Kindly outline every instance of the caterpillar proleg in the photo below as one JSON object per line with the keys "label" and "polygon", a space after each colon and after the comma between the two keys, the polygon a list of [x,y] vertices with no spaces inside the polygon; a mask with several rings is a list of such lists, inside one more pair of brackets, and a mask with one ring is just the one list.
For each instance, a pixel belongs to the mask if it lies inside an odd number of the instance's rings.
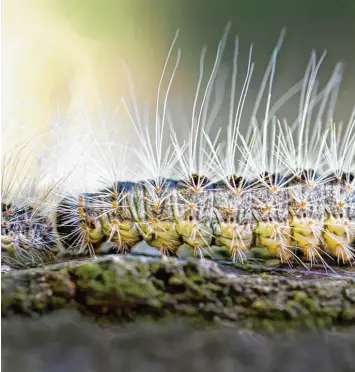
{"label": "caterpillar proleg", "polygon": [[[275,101],[273,97],[274,81],[277,75],[277,60],[285,35],[282,31],[267,66],[251,113],[244,112],[255,65],[251,46],[245,76],[241,78],[238,72],[239,39],[235,37],[232,75],[225,75],[222,66],[223,54],[231,27],[229,23],[218,46],[212,69],[206,74],[205,58],[208,48],[202,48],[199,64],[200,70],[188,126],[181,128],[181,116],[172,112],[173,87],[182,51],[175,47],[178,37],[177,31],[167,56],[158,85],[154,113],[141,110],[135,98],[133,86],[127,69],[129,94],[118,105],[119,117],[114,131],[105,124],[96,133],[85,110],[80,114],[86,125],[84,146],[78,162],[62,184],[51,191],[56,197],[49,203],[46,199],[36,198],[41,205],[39,217],[33,210],[33,202],[27,197],[25,205],[5,201],[2,210],[2,251],[29,252],[34,255],[40,250],[51,252],[64,251],[74,255],[99,255],[107,245],[114,253],[126,253],[142,240],[165,255],[178,255],[181,245],[198,257],[215,257],[222,248],[234,263],[248,261],[252,246],[264,247],[270,255],[289,265],[293,262],[328,265],[330,261],[341,264],[352,264],[355,258],[354,244],[355,240],[355,108],[347,125],[334,123],[334,112],[343,70],[341,63],[336,65],[330,78],[321,90],[317,78],[325,53],[318,59],[313,51],[302,79]],[[136,136],[134,146],[123,146],[114,140],[122,126],[132,125]],[[287,121],[277,115],[288,100],[299,98],[298,113]],[[221,122],[219,113],[227,102],[228,108],[227,120]],[[75,158],[73,150],[66,145],[66,159]],[[10,181],[3,178],[2,192],[6,192]],[[243,86],[238,94],[237,83]],[[85,184],[85,177],[90,179],[90,184]],[[50,212],[43,207],[50,204]]]}

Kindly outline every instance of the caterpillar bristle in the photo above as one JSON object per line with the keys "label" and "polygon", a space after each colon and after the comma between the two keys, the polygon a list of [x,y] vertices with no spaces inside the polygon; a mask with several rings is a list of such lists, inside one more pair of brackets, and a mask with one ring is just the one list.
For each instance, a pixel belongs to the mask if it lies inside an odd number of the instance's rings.
{"label": "caterpillar bristle", "polygon": [[[333,123],[334,111],[343,69],[341,64],[336,65],[326,85],[321,90],[317,78],[326,53],[319,58],[312,53],[302,80],[293,85],[283,96],[273,102],[273,91],[278,56],[286,33],[282,31],[267,66],[251,113],[246,113],[246,101],[254,69],[251,45],[246,75],[242,80],[242,90],[237,98],[239,39],[235,37],[227,123],[219,123],[219,115],[224,98],[224,89],[228,76],[221,73],[223,54],[231,27],[228,23],[218,47],[211,71],[206,75],[205,67],[206,47],[201,50],[199,75],[188,127],[179,134],[180,118],[171,114],[173,83],[180,63],[181,49],[175,47],[178,36],[177,32],[168,53],[158,85],[154,114],[140,110],[127,67],[129,95],[123,97],[114,114],[118,124],[107,126],[112,118],[90,116],[86,110],[80,111],[77,121],[85,123],[85,128],[67,126],[63,131],[58,124],[55,129],[66,146],[58,144],[53,154],[59,170],[56,176],[51,168],[41,168],[48,178],[39,184],[39,176],[18,178],[16,172],[24,173],[17,156],[3,157],[3,166],[8,171],[2,177],[2,261],[12,265],[28,261],[45,261],[50,254],[54,260],[63,255],[89,255],[93,257],[106,252],[127,254],[142,240],[165,256],[178,256],[182,245],[195,257],[214,259],[222,249],[234,263],[249,261],[252,247],[262,247],[283,266],[301,265],[307,269],[320,265],[329,271],[333,264],[353,265],[355,258],[355,108],[346,127]],[[276,117],[281,107],[298,94],[299,98],[298,113],[288,121]],[[120,130],[127,127],[130,122],[134,136],[131,146],[121,140]],[[26,161],[36,163],[36,157],[30,151],[23,166],[30,168]],[[40,155],[52,153],[49,147]],[[175,52],[175,61],[169,66]],[[245,130],[244,117],[248,118]]]}
{"label": "caterpillar bristle", "polygon": [[58,201],[58,193],[62,186],[63,178],[57,175],[52,179],[51,174],[51,150],[39,147],[37,141],[40,135],[47,135],[51,132],[47,130],[40,133],[31,140],[24,143],[20,141],[11,148],[2,156],[1,189],[2,208],[1,213],[1,240],[2,254],[1,258],[2,264],[18,267],[39,266],[50,261],[54,262],[59,251],[59,241],[56,233],[54,217],[56,205]]}

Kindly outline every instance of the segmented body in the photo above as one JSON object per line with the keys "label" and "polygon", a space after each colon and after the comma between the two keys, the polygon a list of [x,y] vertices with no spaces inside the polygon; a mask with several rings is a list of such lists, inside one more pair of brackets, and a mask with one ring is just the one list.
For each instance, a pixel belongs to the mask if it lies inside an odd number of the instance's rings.
{"label": "segmented body", "polygon": [[246,192],[240,188],[234,188],[230,185],[227,186],[225,182],[217,182],[214,187],[213,200],[213,209],[214,213],[213,228],[214,244],[217,246],[226,247],[229,251],[232,259],[236,260],[238,257],[245,258],[245,253],[251,246],[253,242],[253,232],[255,228],[255,222],[252,211],[252,196],[251,192]]}
{"label": "segmented body", "polygon": [[253,202],[253,214],[256,220],[257,225],[254,231],[256,235],[256,245],[266,247],[273,256],[278,256],[284,263],[290,260],[292,255],[290,250],[291,242],[291,229],[289,223],[289,193],[287,189],[280,189],[276,186],[261,186],[252,192]]}
{"label": "segmented body", "polygon": [[136,194],[139,231],[143,239],[150,245],[161,250],[164,254],[175,254],[181,244],[181,238],[177,230],[176,219],[176,195],[177,185],[176,181],[169,179],[165,179],[158,185],[152,180],[139,183],[135,186],[138,192]]}
{"label": "segmented body", "polygon": [[325,227],[324,242],[324,248],[328,252],[341,260],[345,257],[345,261],[353,250],[353,246],[355,241],[355,194],[353,186],[342,181],[333,181],[325,186],[325,198],[326,218],[324,222]]}
{"label": "segmented body", "polygon": [[45,256],[47,259],[54,258],[58,252],[58,247],[56,238],[56,234],[51,221],[46,215],[35,209],[27,206],[19,207],[13,206],[8,204],[2,203],[1,220],[1,240],[2,262],[11,265],[13,261],[21,260],[27,262],[37,262],[37,264],[42,261]]}
{"label": "segmented body", "polygon": [[[272,256],[279,257],[284,263],[292,260],[294,248],[298,248],[306,260],[316,262],[326,254],[347,264],[353,260],[354,227],[355,217],[354,209],[355,191],[348,186],[334,181],[315,186],[309,185],[301,180],[294,181],[288,188],[280,189],[258,185],[250,191],[233,190],[220,181],[198,190],[186,181],[177,181],[167,180],[161,190],[154,190],[148,182],[130,183],[128,188],[123,186],[116,211],[92,207],[99,204],[85,197],[78,198],[87,202],[84,206],[77,204],[78,214],[80,209],[84,208],[86,217],[76,226],[72,226],[70,231],[60,223],[65,219],[65,208],[60,207],[69,204],[65,198],[58,209],[58,230],[64,242],[74,250],[72,237],[81,233],[80,229],[85,230],[87,243],[98,245],[108,240],[115,243],[118,251],[127,251],[142,239],[165,254],[174,254],[181,245],[187,246],[197,255],[209,254],[213,257],[214,246],[224,247],[234,260],[241,259],[250,247],[254,245],[267,248]],[[103,197],[98,193],[91,197],[99,199]]]}

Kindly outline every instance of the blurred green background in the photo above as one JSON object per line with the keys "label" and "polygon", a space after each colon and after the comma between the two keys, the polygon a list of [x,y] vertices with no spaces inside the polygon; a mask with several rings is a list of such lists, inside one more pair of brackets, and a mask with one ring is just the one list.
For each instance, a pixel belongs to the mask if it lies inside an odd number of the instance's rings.
{"label": "blurred green background", "polygon": [[3,33],[3,110],[9,115],[20,102],[26,102],[21,106],[22,120],[28,128],[46,126],[49,119],[59,107],[66,114],[76,107],[72,99],[83,98],[90,109],[95,110],[98,104],[97,91],[105,102],[118,103],[125,89],[125,80],[122,59],[126,62],[132,74],[137,95],[154,102],[157,86],[166,55],[176,30],[181,29],[177,45],[182,48],[182,57],[177,79],[174,83],[174,91],[193,96],[197,81],[200,51],[203,44],[208,44],[207,68],[212,66],[217,45],[228,20],[232,21],[232,28],[224,60],[227,66],[231,64],[233,52],[233,35],[238,34],[240,41],[240,72],[245,71],[250,43],[254,43],[254,60],[256,64],[254,79],[257,86],[282,27],[287,26],[287,33],[277,69],[277,89],[286,90],[303,75],[312,48],[320,55],[325,48],[329,52],[323,67],[321,77],[327,78],[337,61],[345,62],[345,77],[341,92],[338,110],[345,120],[350,111],[355,91],[355,0],[269,0],[49,0],[2,0]]}

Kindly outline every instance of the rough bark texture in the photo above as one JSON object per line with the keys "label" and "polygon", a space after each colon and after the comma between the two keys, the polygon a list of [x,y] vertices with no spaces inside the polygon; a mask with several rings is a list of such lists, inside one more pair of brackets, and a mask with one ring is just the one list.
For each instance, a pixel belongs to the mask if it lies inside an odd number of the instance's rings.
{"label": "rough bark texture", "polygon": [[119,256],[109,256],[104,258],[72,263],[63,263],[39,269],[31,269],[20,271],[12,271],[2,274],[2,316],[8,319],[15,314],[28,315],[45,314],[62,309],[75,309],[86,315],[91,316],[102,323],[122,323],[141,320],[168,321],[172,319],[184,319],[195,324],[221,324],[245,329],[264,330],[277,330],[309,328],[355,327],[355,278],[346,278],[328,277],[316,278],[299,275],[288,277],[269,274],[247,274],[243,271],[234,268],[225,273],[218,264],[203,261]]}

